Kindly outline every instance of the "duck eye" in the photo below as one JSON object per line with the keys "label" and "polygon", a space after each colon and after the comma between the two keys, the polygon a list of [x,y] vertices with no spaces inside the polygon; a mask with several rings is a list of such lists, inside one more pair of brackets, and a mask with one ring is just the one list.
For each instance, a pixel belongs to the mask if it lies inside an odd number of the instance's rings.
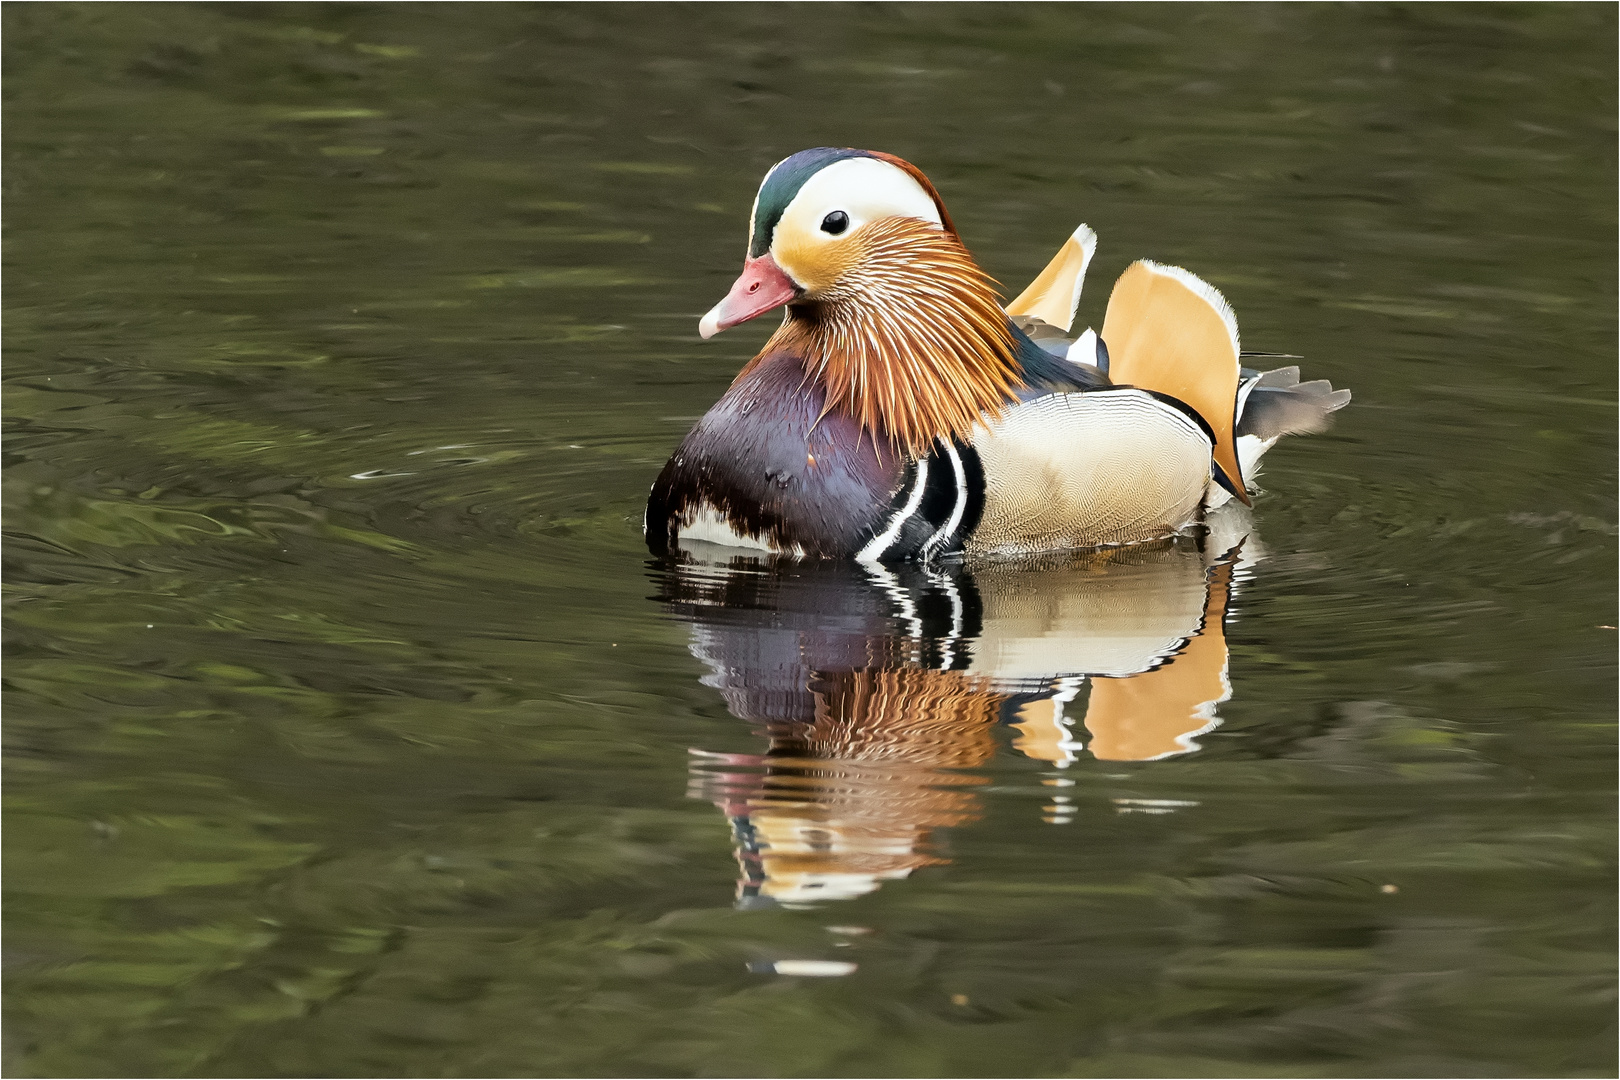
{"label": "duck eye", "polygon": [[847,229],[849,222],[848,214],[843,211],[835,211],[826,215],[821,223],[821,230],[831,235],[839,235]]}

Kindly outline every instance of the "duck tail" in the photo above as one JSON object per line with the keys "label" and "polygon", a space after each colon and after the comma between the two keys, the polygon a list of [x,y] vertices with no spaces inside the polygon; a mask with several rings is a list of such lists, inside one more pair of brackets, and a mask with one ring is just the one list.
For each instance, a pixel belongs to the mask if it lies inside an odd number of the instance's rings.
{"label": "duck tail", "polygon": [[1245,473],[1238,453],[1236,432],[1241,368],[1238,329],[1233,310],[1217,289],[1182,268],[1141,260],[1128,267],[1111,292],[1101,334],[1110,359],[1109,375],[1115,384],[1133,386],[1172,397],[1194,410],[1207,424],[1215,440],[1212,453],[1217,481],[1242,502],[1249,503]]}
{"label": "duck tail", "polygon": [[1262,372],[1244,367],[1238,398],[1236,433],[1237,449],[1245,478],[1252,481],[1258,471],[1260,458],[1283,435],[1318,433],[1331,426],[1332,414],[1350,402],[1352,394],[1348,389],[1335,390],[1326,379],[1300,383],[1298,365]]}
{"label": "duck tail", "polygon": [[1327,429],[1331,422],[1331,414],[1348,404],[1352,396],[1349,389],[1335,390],[1327,380],[1299,382],[1300,368],[1296,365],[1258,373],[1245,368],[1243,386],[1240,392],[1236,432],[1238,436],[1255,436],[1268,443],[1283,435],[1316,433]]}

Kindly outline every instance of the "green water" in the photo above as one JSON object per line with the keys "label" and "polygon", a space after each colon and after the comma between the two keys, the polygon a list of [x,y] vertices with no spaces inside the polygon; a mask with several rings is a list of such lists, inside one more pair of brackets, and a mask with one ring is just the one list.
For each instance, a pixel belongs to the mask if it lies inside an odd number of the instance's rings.
{"label": "green water", "polygon": [[[8,556],[7,1070],[26,1076],[1612,1076],[1615,492],[1615,10],[1609,5],[1234,6],[6,5]],[[1101,599],[1128,616],[1162,608],[1190,649],[1226,660],[1230,697],[1150,738],[1101,721],[1100,690],[1148,686],[1143,677],[1084,680],[1061,753],[985,713],[996,687],[957,688],[962,716],[936,708],[941,648],[986,657],[991,641],[944,640],[909,622],[880,582],[816,568],[657,567],[640,543],[641,501],[664,458],[768,333],[752,324],[703,343],[695,324],[740,268],[748,206],[763,169],[792,150],[828,143],[891,150],[928,171],[985,267],[1017,291],[1081,220],[1102,236],[1082,317],[1097,324],[1107,283],[1140,255],[1188,266],[1227,293],[1250,348],[1286,351],[1357,396],[1333,430],[1273,450],[1241,565],[1186,547],[1106,560],[951,572],[929,588],[975,589],[996,627],[1036,601],[1065,610],[1023,689],[1102,670]],[[798,834],[836,876],[825,900],[732,833],[739,806]],[[736,686],[776,680],[832,717],[814,729],[739,718]],[[839,977],[775,974],[793,960],[854,965]]]}

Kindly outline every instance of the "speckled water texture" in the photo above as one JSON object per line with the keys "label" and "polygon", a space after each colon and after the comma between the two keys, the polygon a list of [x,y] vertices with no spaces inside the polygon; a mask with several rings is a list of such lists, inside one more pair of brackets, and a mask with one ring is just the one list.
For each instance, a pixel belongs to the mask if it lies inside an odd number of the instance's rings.
{"label": "speckled water texture", "polygon": [[[9,580],[6,1067],[10,1076],[1324,1076],[1612,1076],[1615,501],[1615,9],[1609,5],[445,5],[32,3],[5,6]],[[642,500],[665,457],[770,330],[753,324],[703,343],[695,324],[741,268],[749,203],[763,170],[790,151],[831,142],[894,151],[929,172],[982,264],[1016,293],[1081,220],[1102,237],[1081,321],[1099,325],[1107,284],[1138,256],[1186,266],[1225,291],[1249,348],[1286,352],[1357,396],[1331,433],[1284,442],[1269,456],[1249,540],[879,577],[827,566],[654,565],[640,540]]]}

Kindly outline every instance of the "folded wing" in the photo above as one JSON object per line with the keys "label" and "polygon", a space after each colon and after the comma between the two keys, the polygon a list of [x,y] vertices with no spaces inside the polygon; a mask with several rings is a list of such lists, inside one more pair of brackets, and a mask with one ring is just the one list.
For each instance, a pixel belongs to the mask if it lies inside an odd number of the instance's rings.
{"label": "folded wing", "polygon": [[1214,437],[1213,460],[1224,476],[1224,486],[1245,503],[1249,502],[1237,453],[1235,430],[1240,367],[1237,321],[1229,305],[1218,291],[1183,268],[1142,260],[1132,264],[1115,285],[1108,304],[1102,331],[1110,359],[1109,375],[1114,382],[1168,395],[1190,406],[1206,421]]}

